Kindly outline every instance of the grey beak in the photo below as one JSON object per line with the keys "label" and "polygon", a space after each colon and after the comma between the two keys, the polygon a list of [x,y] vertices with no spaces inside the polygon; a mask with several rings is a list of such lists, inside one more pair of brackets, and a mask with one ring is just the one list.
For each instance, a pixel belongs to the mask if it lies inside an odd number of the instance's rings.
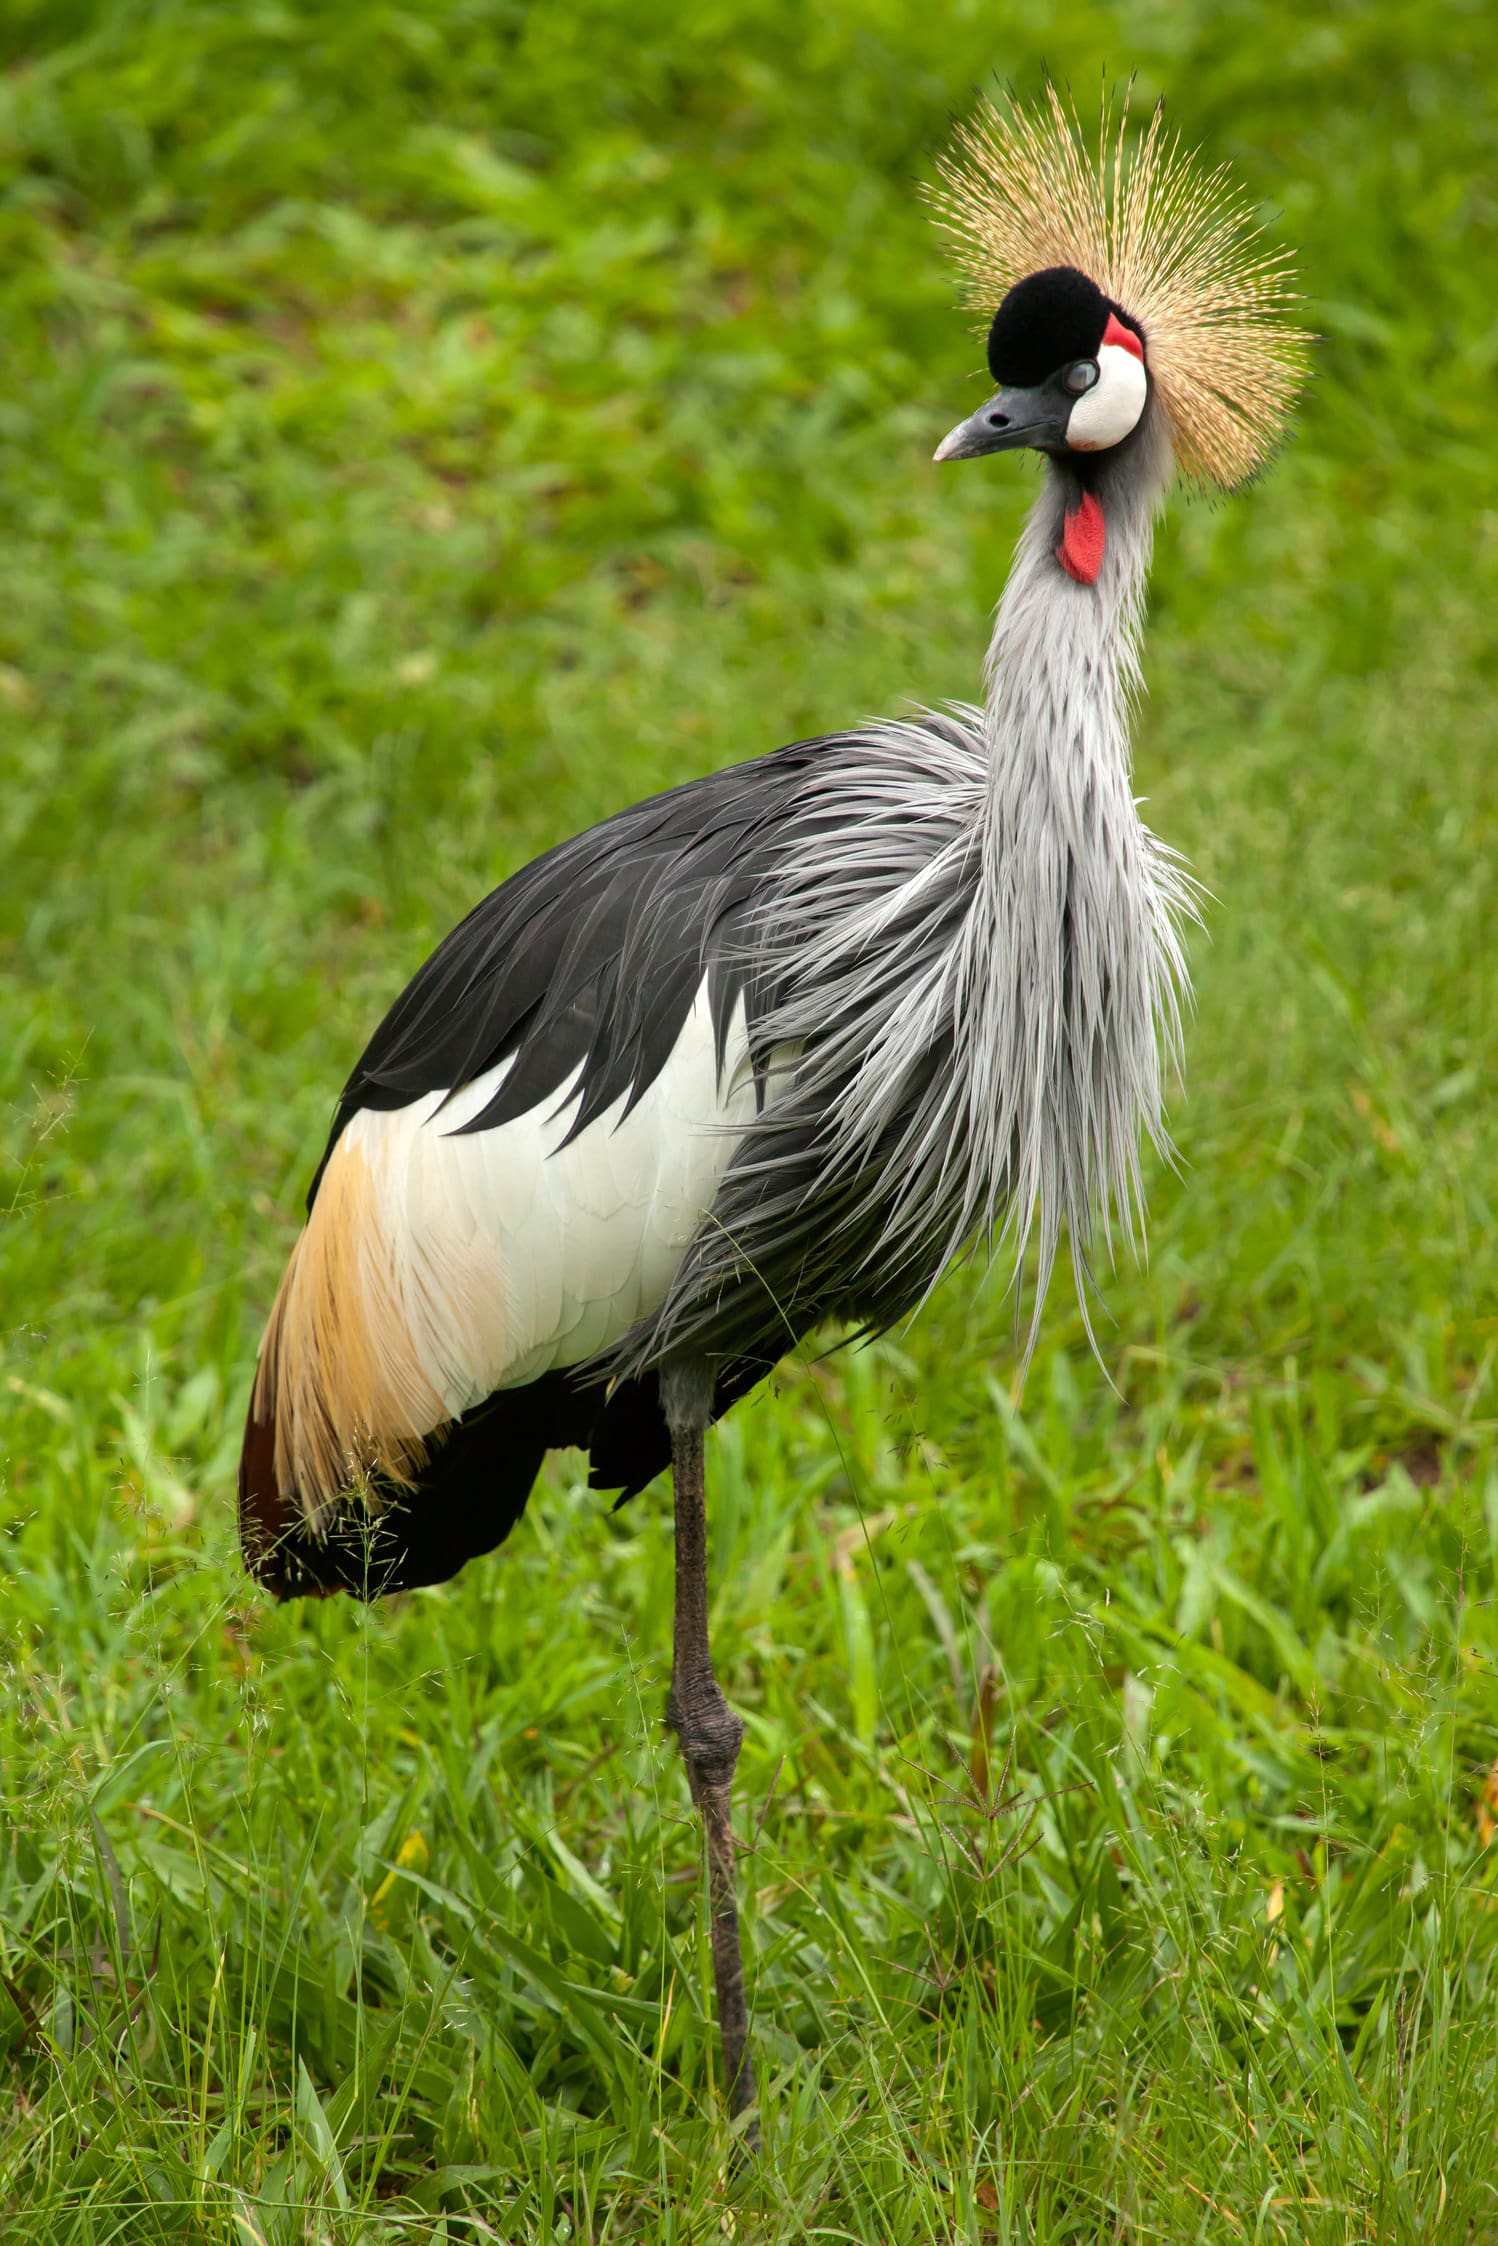
{"label": "grey beak", "polygon": [[950,431],[934,453],[937,462],[979,457],[994,452],[1023,448],[1063,449],[1067,423],[1074,398],[1057,396],[1049,384],[1039,389],[1002,388],[973,414]]}

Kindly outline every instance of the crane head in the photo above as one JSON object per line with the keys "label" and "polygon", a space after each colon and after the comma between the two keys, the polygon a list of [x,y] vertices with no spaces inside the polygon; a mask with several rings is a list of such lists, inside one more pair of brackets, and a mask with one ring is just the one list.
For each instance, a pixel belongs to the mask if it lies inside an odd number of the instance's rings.
{"label": "crane head", "polygon": [[934,455],[939,462],[1030,446],[1053,454],[1104,452],[1124,442],[1140,423],[1150,390],[1145,339],[1137,323],[1074,266],[1055,266],[1028,275],[1009,289],[994,316],[986,346],[990,372],[999,387],[994,396],[948,434]]}
{"label": "crane head", "polygon": [[1137,136],[1130,131],[1129,101],[1105,93],[1094,145],[1053,86],[1034,104],[982,102],[940,158],[930,200],[989,340],[989,362],[1000,393],[945,440],[936,457],[947,460],[1030,444],[1066,456],[1126,445],[1153,400],[1181,470],[1199,482],[1229,489],[1252,473],[1271,452],[1303,379],[1308,338],[1288,320],[1296,296],[1285,253],[1266,244],[1253,206],[1223,168],[1205,169],[1166,128],[1160,107]]}

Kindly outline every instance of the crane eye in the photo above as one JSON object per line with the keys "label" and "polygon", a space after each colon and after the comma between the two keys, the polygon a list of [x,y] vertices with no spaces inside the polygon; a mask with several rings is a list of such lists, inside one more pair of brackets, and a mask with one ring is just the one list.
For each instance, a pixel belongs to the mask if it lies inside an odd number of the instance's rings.
{"label": "crane eye", "polygon": [[1099,380],[1099,367],[1095,360],[1081,360],[1069,367],[1063,377],[1063,385],[1070,394],[1079,396],[1090,390]]}

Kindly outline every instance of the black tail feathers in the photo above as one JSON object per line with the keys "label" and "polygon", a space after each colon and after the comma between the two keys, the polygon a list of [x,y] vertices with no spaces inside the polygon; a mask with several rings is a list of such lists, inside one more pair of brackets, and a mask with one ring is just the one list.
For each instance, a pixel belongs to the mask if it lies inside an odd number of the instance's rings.
{"label": "black tail feathers", "polygon": [[[247,1424],[239,1477],[239,1532],[246,1565],[278,1600],[346,1591],[365,1599],[446,1581],[470,1560],[501,1545],[520,1518],[547,1449],[575,1446],[591,1452],[589,1484],[599,1490],[619,1489],[624,1504],[670,1463],[670,1441],[654,1372],[607,1387],[585,1373],[562,1370],[514,1390],[499,1391],[451,1425],[410,1487],[380,1490],[375,1510],[353,1495],[323,1533],[312,1530],[295,1499],[282,1496],[274,1473],[274,1425],[252,1416]],[[717,1381],[714,1417],[719,1416],[761,1377],[767,1366],[743,1362],[723,1367]]]}

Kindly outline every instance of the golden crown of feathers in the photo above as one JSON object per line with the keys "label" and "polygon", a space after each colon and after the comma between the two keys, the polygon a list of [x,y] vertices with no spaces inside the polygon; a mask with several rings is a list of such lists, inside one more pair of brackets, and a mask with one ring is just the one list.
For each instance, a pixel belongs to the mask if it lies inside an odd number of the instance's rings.
{"label": "golden crown of feathers", "polygon": [[986,99],[938,162],[942,181],[927,192],[964,276],[968,301],[988,318],[1015,282],[1042,268],[1065,264],[1083,272],[1143,328],[1149,369],[1171,424],[1177,460],[1185,473],[1229,488],[1249,475],[1268,453],[1304,379],[1309,336],[1285,318],[1296,299],[1287,251],[1268,249],[1248,201],[1223,167],[1207,172],[1164,126],[1162,104],[1132,148],[1127,141],[1129,95],[1116,103],[1105,91],[1096,157],[1090,154],[1075,116],[1049,84],[1042,104],[1001,109]]}

